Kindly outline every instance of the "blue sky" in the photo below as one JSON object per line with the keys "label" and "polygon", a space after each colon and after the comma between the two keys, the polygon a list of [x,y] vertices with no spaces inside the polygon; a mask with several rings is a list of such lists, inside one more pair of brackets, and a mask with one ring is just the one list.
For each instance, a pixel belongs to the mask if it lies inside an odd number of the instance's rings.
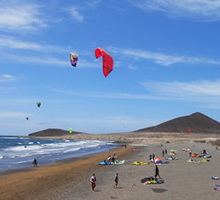
{"label": "blue sky", "polygon": [[[71,128],[76,131],[92,133],[106,133],[130,131],[155,125],[174,118],[200,112],[220,122],[220,39],[220,1],[216,0],[98,0],[10,0],[2,1],[0,3],[0,128],[0,135],[26,135],[33,132],[49,128],[59,128],[67,130]],[[98,47],[105,49],[114,58],[114,69],[108,77],[104,77],[102,71],[102,58],[95,59],[94,50]],[[76,68],[71,66],[69,60],[69,52],[76,52],[80,57]],[[36,101],[41,101],[41,108],[36,107]]]}

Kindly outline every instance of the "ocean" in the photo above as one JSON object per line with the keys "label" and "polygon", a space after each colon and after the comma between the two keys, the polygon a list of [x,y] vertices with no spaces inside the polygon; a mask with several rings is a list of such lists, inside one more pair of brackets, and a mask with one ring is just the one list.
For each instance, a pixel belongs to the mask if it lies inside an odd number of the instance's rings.
{"label": "ocean", "polygon": [[118,144],[110,141],[88,140],[78,140],[44,139],[37,139],[5,136],[3,137],[0,136],[0,171],[2,171],[30,167],[34,165],[32,163],[34,159],[37,159],[39,165],[48,164],[60,160],[71,158],[77,158],[86,155],[107,151],[111,149],[116,148]]}

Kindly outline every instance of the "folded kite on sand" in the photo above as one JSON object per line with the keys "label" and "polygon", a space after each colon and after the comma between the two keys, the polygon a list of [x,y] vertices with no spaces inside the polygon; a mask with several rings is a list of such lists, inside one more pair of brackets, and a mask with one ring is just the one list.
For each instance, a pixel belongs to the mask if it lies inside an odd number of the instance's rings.
{"label": "folded kite on sand", "polygon": [[100,163],[99,161],[99,165],[111,165],[111,162],[101,161]]}
{"label": "folded kite on sand", "polygon": [[162,161],[163,160],[159,157],[157,157],[156,159],[155,157],[154,163],[157,164],[168,164],[170,162],[168,161],[164,161],[166,162]]}
{"label": "folded kite on sand", "polygon": [[150,184],[160,184],[164,183],[164,180],[160,178],[161,179],[156,179],[152,176],[147,176],[149,177],[146,177],[142,179],[141,178],[141,183],[145,184],[143,185]]}
{"label": "folded kite on sand", "polygon": [[151,163],[151,160],[150,162],[146,162],[137,161],[133,162],[133,165],[146,165]]}
{"label": "folded kite on sand", "polygon": [[212,175],[212,179],[215,180],[219,180],[219,177],[213,176]]}
{"label": "folded kite on sand", "polygon": [[124,164],[125,162],[125,160],[120,161],[116,160],[116,161],[110,163],[113,164]]}
{"label": "folded kite on sand", "polygon": [[220,190],[220,185],[214,185],[216,186],[212,189],[215,190]]}
{"label": "folded kite on sand", "polygon": [[205,163],[210,160],[203,159],[199,161],[190,159],[186,161],[189,163],[195,163],[196,164]]}

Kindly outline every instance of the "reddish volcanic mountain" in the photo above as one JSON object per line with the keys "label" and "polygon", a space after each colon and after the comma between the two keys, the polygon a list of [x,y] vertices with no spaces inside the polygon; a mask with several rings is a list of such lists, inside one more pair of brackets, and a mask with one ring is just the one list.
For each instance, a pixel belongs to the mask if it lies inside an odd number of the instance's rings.
{"label": "reddish volcanic mountain", "polygon": [[220,133],[220,123],[217,121],[201,113],[197,112],[187,116],[179,117],[160,124],[156,126],[151,127],[138,130],[136,132],[142,131],[149,132],[183,132],[202,133]]}

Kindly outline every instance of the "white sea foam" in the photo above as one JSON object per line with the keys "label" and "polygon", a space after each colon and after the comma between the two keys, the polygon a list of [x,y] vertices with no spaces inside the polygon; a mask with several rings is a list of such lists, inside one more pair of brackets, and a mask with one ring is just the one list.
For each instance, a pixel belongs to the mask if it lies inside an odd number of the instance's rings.
{"label": "white sea foam", "polygon": [[31,163],[32,163],[33,160],[32,159],[30,160],[20,161],[13,163],[15,164],[28,163],[26,162]]}
{"label": "white sea foam", "polygon": [[64,150],[63,152],[65,153],[72,152],[80,150],[80,148],[72,148],[70,149]]}
{"label": "white sea foam", "polygon": [[6,137],[1,137],[1,139],[15,139],[19,137],[14,136],[16,137],[10,137],[4,136]]}
{"label": "white sea foam", "polygon": [[[1,149],[0,162],[0,170],[16,168],[16,164],[23,167],[30,166],[34,158],[39,158],[39,161],[43,163],[48,163],[57,160],[65,158],[78,156],[87,154],[91,153],[95,150],[98,151],[104,148],[108,148],[107,146],[112,143],[108,141],[104,141],[94,140],[95,141],[87,140],[43,140],[45,139],[40,140],[24,139],[16,138],[16,143],[12,143],[12,145],[6,148]],[[15,144],[17,146],[12,146]]]}
{"label": "white sea foam", "polygon": [[40,149],[43,147],[39,145],[28,145],[26,146],[19,146],[11,147],[4,150],[8,151],[26,151]]}

